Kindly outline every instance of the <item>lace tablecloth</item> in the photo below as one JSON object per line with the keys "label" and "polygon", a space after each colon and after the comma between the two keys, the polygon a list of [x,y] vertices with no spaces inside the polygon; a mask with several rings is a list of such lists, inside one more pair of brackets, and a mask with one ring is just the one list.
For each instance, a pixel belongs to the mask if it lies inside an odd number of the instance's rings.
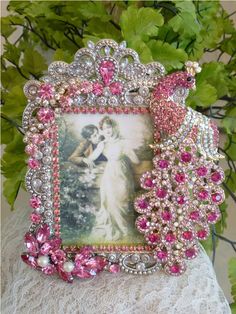
{"label": "lace tablecloth", "polygon": [[10,218],[5,221],[2,228],[2,314],[24,314],[28,313],[41,314],[47,313],[52,314],[91,314],[95,313],[104,314],[147,314],[151,313],[164,314],[227,314],[231,312],[223,293],[217,282],[215,274],[210,261],[203,249],[200,255],[194,260],[189,262],[188,269],[182,277],[171,277],[161,272],[148,276],[135,276],[122,273],[118,274],[101,273],[95,278],[84,280],[75,280],[72,285],[66,283],[54,276],[47,276],[30,268],[20,260],[20,255],[23,247],[22,240],[28,226],[28,213],[19,210],[11,214]]}

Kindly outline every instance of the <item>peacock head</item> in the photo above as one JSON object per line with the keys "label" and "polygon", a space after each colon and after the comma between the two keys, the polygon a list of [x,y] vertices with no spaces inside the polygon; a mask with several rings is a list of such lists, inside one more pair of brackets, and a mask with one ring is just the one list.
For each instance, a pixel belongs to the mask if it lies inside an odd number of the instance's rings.
{"label": "peacock head", "polygon": [[154,91],[154,98],[157,100],[167,99],[171,99],[177,102],[180,102],[186,98],[190,89],[195,89],[195,74],[200,72],[201,69],[197,62],[188,61],[185,64],[186,71],[181,71],[175,72],[166,76],[161,80],[157,86]]}

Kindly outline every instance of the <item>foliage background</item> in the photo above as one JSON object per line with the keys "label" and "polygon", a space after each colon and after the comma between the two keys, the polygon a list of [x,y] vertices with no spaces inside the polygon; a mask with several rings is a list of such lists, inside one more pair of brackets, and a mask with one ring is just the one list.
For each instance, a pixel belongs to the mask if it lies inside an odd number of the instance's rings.
{"label": "foliage background", "polygon": [[[227,163],[225,189],[227,197],[231,197],[236,203],[236,167],[235,163],[236,157],[236,31],[231,18],[218,1],[87,1],[10,1],[8,8],[9,15],[1,19],[2,35],[5,40],[4,50],[1,58],[2,72],[2,108],[1,113],[2,143],[6,145],[2,160],[2,173],[5,177],[3,193],[12,209],[20,188],[24,188],[24,177],[26,170],[26,156],[24,152],[23,133],[21,126],[22,113],[26,104],[26,99],[23,93],[22,88],[26,81],[33,78],[39,79],[47,69],[48,64],[55,60],[63,60],[67,62],[71,62],[76,51],[85,45],[88,40],[96,41],[102,38],[112,38],[119,42],[126,39],[128,45],[139,53],[142,63],[158,60],[165,66],[168,72],[182,68],[186,60],[204,60],[205,55],[217,51],[217,60],[202,64],[202,71],[197,77],[197,90],[191,93],[188,99],[188,105],[217,120],[224,139],[224,144],[220,149],[226,156]],[[221,208],[223,218],[212,231],[212,238],[205,245],[206,249],[212,252],[213,262],[215,258],[215,248],[219,239],[228,242],[235,251],[235,241],[225,238],[222,234],[227,224],[227,199]],[[236,299],[236,271],[235,260],[231,259],[229,263],[229,276],[232,283],[232,296]],[[18,35],[17,39],[13,44],[9,39],[16,31]]]}

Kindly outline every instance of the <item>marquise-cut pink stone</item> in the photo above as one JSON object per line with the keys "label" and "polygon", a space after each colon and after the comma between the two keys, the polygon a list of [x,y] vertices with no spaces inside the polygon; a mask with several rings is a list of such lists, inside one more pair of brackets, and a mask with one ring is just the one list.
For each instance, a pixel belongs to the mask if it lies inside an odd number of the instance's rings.
{"label": "marquise-cut pink stone", "polygon": [[45,242],[41,247],[40,250],[40,254],[45,255],[47,255],[52,248],[49,242]]}
{"label": "marquise-cut pink stone", "polygon": [[201,177],[206,175],[208,170],[207,169],[205,166],[203,166],[199,167],[197,170],[196,169],[197,175]]}
{"label": "marquise-cut pink stone", "polygon": [[90,278],[94,275],[96,275],[94,272],[94,274],[87,271],[87,269],[83,266],[78,266],[80,267],[76,267],[73,271],[72,273],[74,273],[72,274],[80,278]]}
{"label": "marquise-cut pink stone", "polygon": [[102,95],[103,91],[103,85],[99,83],[95,82],[94,84],[93,82],[93,91],[92,91],[94,95],[98,95],[96,96]]}
{"label": "marquise-cut pink stone", "polygon": [[61,278],[65,281],[69,283],[72,283],[73,282],[73,278],[71,274],[71,273],[64,271],[62,267],[60,266],[56,267],[58,268],[58,273]]}
{"label": "marquise-cut pink stone", "polygon": [[181,155],[181,160],[184,162],[190,162],[192,158],[192,154],[188,152],[183,152]]}
{"label": "marquise-cut pink stone", "polygon": [[38,244],[35,237],[30,233],[28,231],[25,235],[24,240],[25,245],[28,252],[35,254],[38,252]]}
{"label": "marquise-cut pink stone", "polygon": [[98,272],[102,271],[104,268],[108,263],[106,259],[98,256],[91,258],[86,262],[86,266],[85,264],[87,270],[92,270],[97,273]]}
{"label": "marquise-cut pink stone", "polygon": [[163,188],[159,188],[156,192],[156,196],[159,198],[165,198],[167,194],[167,190]]}
{"label": "marquise-cut pink stone", "polygon": [[113,77],[115,70],[115,66],[113,62],[108,60],[103,60],[105,61],[102,61],[99,67],[99,71],[102,77],[104,84],[107,85],[110,83]]}
{"label": "marquise-cut pink stone", "polygon": [[41,107],[37,113],[38,118],[40,122],[47,123],[52,122],[54,119],[54,112],[53,110],[49,108],[45,108],[43,107],[42,109]]}
{"label": "marquise-cut pink stone", "polygon": [[49,238],[50,234],[50,229],[48,225],[46,224],[42,224],[44,225],[40,226],[36,232],[36,238],[38,242],[42,243],[46,242]]}
{"label": "marquise-cut pink stone", "polygon": [[54,237],[56,238],[53,238],[49,240],[50,245],[54,251],[55,250],[56,250],[60,248],[62,241],[60,238]]}
{"label": "marquise-cut pink stone", "polygon": [[38,267],[37,266],[37,262],[36,258],[30,255],[26,254],[22,254],[21,257],[24,262],[30,266],[34,268]]}
{"label": "marquise-cut pink stone", "polygon": [[111,83],[109,87],[110,90],[113,95],[117,95],[121,94],[122,90],[122,84],[119,82],[113,82],[115,83]]}

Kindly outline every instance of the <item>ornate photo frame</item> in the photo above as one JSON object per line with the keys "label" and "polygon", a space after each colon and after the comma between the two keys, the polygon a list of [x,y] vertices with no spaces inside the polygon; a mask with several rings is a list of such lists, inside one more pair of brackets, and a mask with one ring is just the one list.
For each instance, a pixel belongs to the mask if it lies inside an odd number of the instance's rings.
{"label": "ornate photo frame", "polygon": [[[181,143],[179,160],[184,164],[186,177],[193,168],[187,165],[190,154],[196,154],[196,147],[193,142],[195,131],[188,139],[188,135],[196,123],[206,123],[199,116],[197,121],[194,111],[189,110],[183,124],[187,128],[178,129],[179,135],[166,140],[160,146],[157,142],[156,126],[159,118],[155,118],[152,128],[154,140],[145,142],[148,151],[151,147],[154,170],[146,169],[140,177],[140,188],[147,190],[147,194],[141,194],[133,197],[133,223],[130,228],[135,228],[144,236],[142,241],[119,241],[113,238],[116,230],[112,233],[111,243],[104,238],[105,243],[89,240],[86,244],[86,231],[83,243],[78,240],[69,241],[70,235],[65,228],[69,216],[65,198],[75,183],[73,179],[66,187],[62,178],[64,174],[75,173],[80,162],[84,163],[87,170],[96,160],[96,151],[98,146],[103,146],[100,155],[106,145],[107,138],[102,125],[105,119],[107,124],[120,126],[121,134],[125,124],[135,126],[138,117],[149,117],[156,110],[152,104],[152,96],[154,89],[164,77],[165,69],[160,63],[155,62],[144,65],[140,63],[138,55],[134,50],[127,48],[125,42],[118,44],[114,41],[104,39],[95,44],[88,41],[88,47],[80,49],[75,55],[74,61],[70,64],[63,62],[53,62],[48,69],[48,74],[39,81],[31,80],[25,85],[24,90],[28,103],[23,115],[23,126],[25,133],[26,153],[30,156],[28,162],[29,170],[26,176],[26,187],[31,195],[30,205],[33,209],[31,216],[31,224],[24,238],[26,250],[22,255],[23,261],[30,266],[48,275],[56,273],[65,281],[72,282],[74,278],[90,278],[104,270],[113,273],[123,271],[133,274],[148,275],[162,268],[170,275],[180,275],[185,271],[186,265],[182,260],[196,257],[198,250],[198,240],[204,240],[209,234],[208,223],[215,223],[220,216],[217,205],[221,203],[224,197],[218,185],[223,179],[223,172],[211,161],[201,160],[202,173],[199,169],[198,190],[192,192],[197,197],[207,198],[211,187],[216,199],[205,203],[200,212],[191,212],[193,220],[188,220],[182,227],[178,242],[172,243],[180,232],[178,228],[183,214],[168,203],[172,196],[164,194],[165,190],[158,185],[158,166],[164,171],[172,162],[172,157],[167,153],[165,159],[159,157],[160,148],[166,153],[169,147],[176,155],[175,144]],[[81,189],[89,195],[88,200],[92,200],[91,187],[84,183],[83,187],[78,188],[78,193],[72,197],[76,209],[81,201]],[[122,141],[137,142],[137,129],[126,128],[126,134],[123,130]],[[164,206],[161,215],[158,219],[154,208],[163,206],[157,201],[153,201],[152,191],[156,183],[158,188],[154,195],[164,200]],[[201,175],[206,180],[203,167],[211,169],[207,175],[212,177],[210,188],[204,193]],[[173,99],[180,103],[187,97],[186,90],[179,90]],[[62,139],[63,123],[69,127],[70,134],[66,141]],[[103,169],[100,180],[96,188],[101,190],[101,182],[109,171]],[[116,136],[116,141],[112,151],[121,147],[121,137]],[[192,225],[199,214],[202,220],[198,222],[199,227],[196,231]],[[183,178],[175,167],[175,175],[179,175],[177,184],[181,185]],[[88,141],[95,133],[97,137],[96,145]],[[203,155],[205,142],[202,149],[201,133],[199,146]],[[98,204],[94,218],[96,222],[96,213],[102,213]],[[78,171],[78,177],[85,173],[84,168]],[[178,196],[184,202],[183,189]],[[161,111],[155,114],[163,119]],[[91,203],[86,206],[91,213]],[[114,212],[113,223],[118,214]],[[174,206],[178,209],[178,198]],[[88,156],[84,153],[91,148]],[[108,187],[110,194],[115,191]],[[210,205],[215,202],[213,211]],[[118,167],[117,163],[110,168]],[[133,138],[127,135],[133,133]],[[111,202],[107,208],[112,208]],[[164,222],[160,228],[160,221]],[[211,154],[215,153],[212,147]],[[122,186],[122,181],[117,185]],[[158,228],[162,229],[161,235]],[[128,158],[133,159],[127,154]]]}

